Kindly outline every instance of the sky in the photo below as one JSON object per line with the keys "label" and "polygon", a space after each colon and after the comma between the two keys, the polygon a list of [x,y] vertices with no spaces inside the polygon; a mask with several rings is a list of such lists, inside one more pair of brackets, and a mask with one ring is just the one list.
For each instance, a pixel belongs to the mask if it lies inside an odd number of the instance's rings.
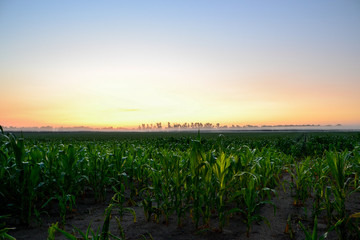
{"label": "sky", "polygon": [[279,1],[230,1],[201,0],[193,1],[92,1],[0,0],[0,125],[20,127],[40,126],[67,127],[73,126],[134,128],[143,123],[170,122],[174,123],[195,122],[247,125],[308,124],[327,124],[360,125],[360,4],[359,0]]}

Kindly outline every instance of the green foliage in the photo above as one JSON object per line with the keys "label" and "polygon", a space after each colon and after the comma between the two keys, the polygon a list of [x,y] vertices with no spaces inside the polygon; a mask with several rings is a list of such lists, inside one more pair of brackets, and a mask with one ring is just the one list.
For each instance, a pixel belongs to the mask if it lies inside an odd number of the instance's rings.
{"label": "green foliage", "polygon": [[[124,234],[122,238],[117,237],[110,233],[109,229],[110,223],[110,219],[111,213],[113,206],[114,205],[110,204],[105,211],[105,218],[102,227],[101,232],[99,227],[95,232],[91,227],[91,222],[89,225],[85,233],[76,227],[73,228],[77,231],[76,232],[81,236],[81,239],[86,240],[108,240],[113,239],[118,240],[125,239],[125,235]],[[75,235],[70,233],[60,228],[59,227],[57,222],[56,224],[52,224],[49,229],[48,231],[49,235],[48,236],[48,240],[55,240],[55,236],[56,232],[60,232],[63,235],[68,239],[71,240],[75,240],[80,239]]]}
{"label": "green foliage", "polygon": [[297,206],[302,206],[305,200],[309,197],[310,187],[312,184],[311,174],[310,169],[311,171],[310,164],[310,158],[306,158],[306,159],[300,162],[294,162],[293,167],[294,171],[290,173],[293,181],[291,182],[292,186],[291,187],[295,189],[295,198],[294,205]]}
{"label": "green foliage", "polygon": [[[47,210],[52,206],[58,206],[59,220],[63,226],[69,213],[76,207],[77,199],[88,194],[94,195],[95,201],[104,201],[107,193],[114,194],[102,228],[94,232],[90,224],[86,233],[76,230],[83,238],[104,239],[115,238],[109,231],[110,217],[111,211],[117,211],[119,218],[116,218],[123,238],[124,232],[121,227],[122,218],[125,212],[131,212],[136,222],[136,215],[131,206],[142,205],[146,220],[168,224],[173,213],[180,228],[185,217],[190,216],[197,231],[213,230],[215,224],[210,220],[217,219],[216,228],[221,232],[232,217],[241,217],[247,228],[247,235],[250,235],[253,224],[261,221],[269,223],[261,214],[261,208],[266,204],[273,205],[272,200],[276,194],[275,189],[282,180],[282,176],[289,172],[292,179],[291,186],[296,205],[301,205],[308,201],[313,201],[312,218],[322,213],[326,216],[329,231],[333,229],[343,238],[351,237],[357,234],[358,213],[350,213],[346,207],[346,202],[351,194],[359,189],[360,151],[356,145],[360,139],[360,134],[329,134],[311,133],[227,134],[222,135],[212,134],[186,133],[169,136],[165,133],[150,135],[127,135],[122,137],[115,134],[73,133],[66,137],[63,132],[56,137],[40,133],[24,138],[15,134],[5,133],[0,128],[0,211],[18,218],[27,225],[33,217],[40,218],[42,212]],[[49,229],[49,240],[57,231],[71,239],[71,235],[55,225]]]}
{"label": "green foliage", "polygon": [[333,201],[329,201],[329,197],[327,197],[328,204],[332,204],[333,209],[329,210],[332,215],[330,220],[334,220],[335,224],[333,226],[338,234],[339,239],[349,239],[349,226],[352,220],[358,218],[360,214],[355,213],[350,216],[347,214],[345,206],[346,200],[351,193],[350,191],[351,183],[353,179],[349,172],[352,155],[351,152],[346,151],[341,153],[333,152],[326,152],[326,161],[328,165],[331,176],[331,183],[328,194],[332,192]]}
{"label": "green foliage", "polygon": [[301,228],[305,234],[305,240],[324,240],[327,236],[327,232],[323,235],[319,237],[318,236],[318,231],[317,224],[318,224],[317,220],[317,216],[316,216],[314,221],[314,225],[312,233],[307,229],[305,227],[300,221],[299,224]]}
{"label": "green foliage", "polygon": [[9,230],[16,229],[14,228],[9,228],[5,227],[5,224],[3,223],[1,223],[1,219],[2,220],[10,216],[0,216],[0,235],[0,239],[14,240],[16,239],[9,234],[8,233]]}

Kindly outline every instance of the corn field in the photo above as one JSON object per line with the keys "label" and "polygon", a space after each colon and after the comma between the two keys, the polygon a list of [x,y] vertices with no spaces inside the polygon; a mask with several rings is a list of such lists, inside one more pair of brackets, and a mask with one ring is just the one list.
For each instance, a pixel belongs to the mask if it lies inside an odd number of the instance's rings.
{"label": "corn field", "polygon": [[[69,137],[52,137],[45,134],[35,137],[3,132],[1,128],[0,144],[0,239],[14,239],[12,233],[14,226],[9,225],[7,219],[19,219],[17,224],[28,225],[35,220],[40,222],[45,214],[55,208],[58,218],[49,228],[48,239],[56,239],[60,234],[68,239],[127,239],[123,230],[118,233],[109,232],[109,225],[116,220],[120,227],[123,215],[128,212],[137,218],[133,206],[142,207],[145,220],[166,225],[174,221],[180,229],[185,222],[190,220],[196,232],[222,232],[231,221],[236,218],[241,219],[245,229],[244,238],[251,236],[254,224],[267,224],[271,229],[272,223],[260,212],[265,206],[273,208],[275,216],[278,210],[273,202],[278,196],[278,191],[287,185],[292,194],[294,207],[311,206],[307,219],[294,219],[290,217],[283,234],[290,239],[295,239],[294,222],[301,230],[306,239],[325,239],[330,232],[340,239],[360,239],[359,217],[360,211],[347,208],[347,202],[360,190],[360,134],[309,134],[305,133],[269,135],[257,133],[245,134],[185,134],[181,135],[160,133],[156,136],[152,133],[120,138],[113,135],[97,139],[96,133],[79,135],[74,134]],[[112,198],[108,208],[104,210],[105,218],[101,229],[93,230],[90,225],[86,232],[76,228],[73,232],[66,232],[63,227],[69,215],[76,206],[79,199],[90,194],[98,202],[103,202],[110,193]],[[321,233],[316,229],[320,219],[327,225],[326,231]]]}

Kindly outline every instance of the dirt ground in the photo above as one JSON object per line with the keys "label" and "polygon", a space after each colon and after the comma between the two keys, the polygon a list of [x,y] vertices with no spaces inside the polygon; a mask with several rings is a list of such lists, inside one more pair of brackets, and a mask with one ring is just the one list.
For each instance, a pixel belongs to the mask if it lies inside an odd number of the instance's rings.
{"label": "dirt ground", "polygon": [[[178,240],[193,239],[266,239],[272,240],[299,239],[305,239],[305,236],[298,224],[299,219],[307,226],[312,226],[312,223],[307,219],[311,219],[311,205],[306,203],[307,208],[294,206],[293,199],[290,192],[285,185],[285,190],[280,186],[276,189],[278,196],[273,199],[276,209],[275,216],[273,206],[264,204],[259,213],[270,221],[270,227],[263,222],[254,225],[249,238],[246,237],[246,226],[240,215],[236,215],[230,219],[229,223],[221,233],[215,230],[204,231],[200,233],[196,231],[190,217],[187,217],[182,227],[178,229],[175,215],[170,218],[169,225],[163,223],[149,222],[145,220],[144,213],[142,207],[133,207],[136,213],[137,221],[133,223],[133,216],[128,212],[126,212],[121,223],[125,233],[126,239],[132,240],[139,239],[150,239],[161,240],[174,239]],[[100,232],[104,217],[104,212],[111,198],[111,194],[109,194],[106,202],[99,204],[94,203],[92,199],[84,199],[78,201],[76,212],[70,215],[65,226],[66,231],[71,232],[74,226],[85,232],[90,223],[95,231],[100,226]],[[45,217],[42,224],[34,223],[30,227],[16,226],[16,229],[8,232],[17,239],[46,239],[48,235],[48,227],[53,223],[59,221],[55,214]],[[358,193],[352,195],[348,201],[347,208],[354,212],[360,212],[360,194]],[[120,232],[114,216],[118,215],[116,209],[114,209],[110,223],[110,232],[118,237]],[[291,215],[291,219],[290,224],[294,234],[292,239],[289,233],[284,233],[289,215]],[[324,233],[326,226],[324,219],[320,217],[318,221],[318,228],[320,233]],[[336,232],[330,232],[327,239],[337,239]],[[218,222],[215,217],[210,224],[214,228],[218,227]],[[67,239],[60,232],[55,239]]]}

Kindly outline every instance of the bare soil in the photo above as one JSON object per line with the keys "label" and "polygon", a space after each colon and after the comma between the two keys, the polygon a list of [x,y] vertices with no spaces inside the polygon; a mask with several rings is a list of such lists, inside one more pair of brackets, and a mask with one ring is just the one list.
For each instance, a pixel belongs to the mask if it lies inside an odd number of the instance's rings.
{"label": "bare soil", "polygon": [[[190,239],[247,239],[246,234],[246,226],[241,216],[236,215],[229,219],[229,224],[221,232],[217,231],[218,222],[216,218],[212,219],[211,225],[212,229],[201,231],[195,229],[190,217],[186,217],[182,227],[177,227],[176,216],[171,217],[168,226],[163,222],[157,223],[153,221],[147,222],[145,219],[142,207],[134,206],[137,218],[137,222],[133,222],[133,216],[128,212],[126,212],[121,223],[125,233],[126,239],[132,240],[139,239],[156,239],[154,240],[171,239],[181,240]],[[267,239],[271,240],[300,239],[305,239],[305,235],[300,228],[298,222],[300,220],[307,226],[312,228],[310,199],[308,203],[301,207],[293,205],[293,198],[289,189],[285,183],[284,188],[280,185],[277,189],[277,197],[272,198],[276,208],[275,216],[273,206],[264,204],[259,213],[270,221],[270,227],[264,222],[255,223],[248,239]],[[85,232],[91,222],[92,227],[95,231],[102,226],[105,217],[104,212],[110,201],[112,195],[108,193],[107,200],[103,203],[94,203],[93,198],[86,198],[78,201],[76,211],[68,216],[65,227],[65,231],[72,232],[74,226]],[[53,223],[61,221],[56,213],[51,213],[50,216],[43,217],[43,222],[40,224],[35,221],[28,227],[17,225],[15,230],[8,232],[17,239],[47,239],[49,226]],[[360,193],[354,193],[348,201],[347,207],[352,213],[360,211]],[[112,217],[110,221],[110,232],[115,235],[119,235],[120,232],[114,216],[119,216],[115,208],[112,213]],[[326,229],[326,223],[321,216],[318,221],[318,228],[321,235]],[[337,239],[336,232],[329,232],[327,239]],[[285,233],[287,222],[293,233],[292,239],[289,232]],[[62,234],[58,233],[56,239],[66,239]],[[287,221],[290,215],[292,220]],[[284,180],[288,180],[285,175]]]}

